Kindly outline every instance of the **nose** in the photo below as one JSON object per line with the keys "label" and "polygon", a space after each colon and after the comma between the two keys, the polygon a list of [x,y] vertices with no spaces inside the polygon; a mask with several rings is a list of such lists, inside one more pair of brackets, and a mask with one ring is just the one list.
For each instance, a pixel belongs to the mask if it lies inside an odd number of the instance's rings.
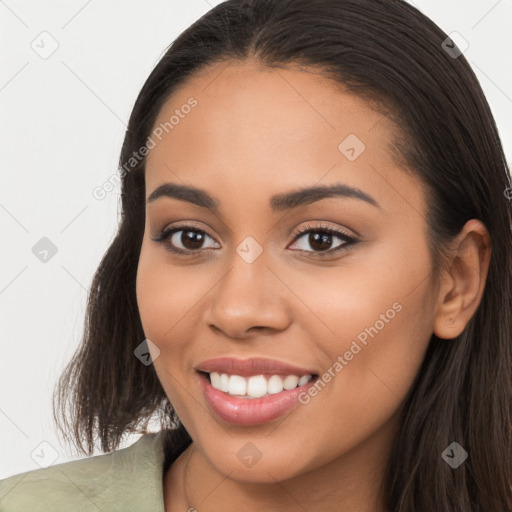
{"label": "nose", "polygon": [[250,264],[237,254],[232,258],[231,266],[211,292],[209,306],[206,313],[206,321],[210,328],[234,339],[243,339],[253,336],[259,336],[286,329],[291,321],[291,314],[287,300],[287,289],[281,280],[276,277],[276,271],[267,266],[267,260],[262,254]]}

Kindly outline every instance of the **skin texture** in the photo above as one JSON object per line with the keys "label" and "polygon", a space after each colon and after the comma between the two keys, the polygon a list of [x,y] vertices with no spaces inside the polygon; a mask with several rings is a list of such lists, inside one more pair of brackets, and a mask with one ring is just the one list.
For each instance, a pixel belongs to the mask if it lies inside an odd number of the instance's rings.
{"label": "skin texture", "polygon": [[[166,512],[194,508],[200,511],[269,510],[384,511],[379,487],[397,428],[399,410],[420,366],[432,333],[449,341],[463,330],[480,302],[491,250],[487,230],[478,220],[469,221],[454,242],[449,258],[449,271],[434,277],[427,243],[425,191],[421,182],[392,162],[388,146],[397,127],[361,99],[350,95],[316,72],[296,69],[268,69],[250,61],[217,64],[193,76],[164,105],[154,126],[166,121],[192,96],[198,105],[165,135],[149,153],[146,168],[146,196],[165,182],[197,186],[220,200],[220,214],[181,200],[164,197],[146,205],[146,223],[137,276],[137,297],[144,333],[161,351],[153,364],[163,387],[194,442],[173,464],[163,480]],[[270,358],[313,369],[320,375],[329,369],[366,328],[372,327],[396,302],[402,307],[364,346],[307,405],[298,405],[288,414],[262,426],[236,427],[217,418],[206,403],[194,367],[207,359],[223,356]],[[307,186],[338,182],[356,187],[375,198],[380,208],[355,198],[332,197],[287,211],[271,212],[269,197]],[[322,224],[338,229],[356,238],[360,243],[322,258],[307,233],[295,240],[297,228]],[[176,247],[199,251],[200,256],[176,257],[161,244],[151,240],[163,229],[180,223],[207,232],[203,244],[183,246],[180,232],[172,237]],[[365,150],[352,162],[337,147],[351,133],[365,143]],[[250,264],[235,250],[250,235],[264,251]],[[261,453],[261,459],[249,468],[236,455],[250,441]],[[330,249],[343,245],[344,239],[332,234]]]}

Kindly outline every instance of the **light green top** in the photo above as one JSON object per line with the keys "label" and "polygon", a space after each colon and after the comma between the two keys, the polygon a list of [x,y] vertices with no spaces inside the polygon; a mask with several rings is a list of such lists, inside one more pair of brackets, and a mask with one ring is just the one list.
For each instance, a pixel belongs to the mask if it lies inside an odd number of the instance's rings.
{"label": "light green top", "polygon": [[128,512],[133,511],[164,512],[163,485],[164,450],[161,432],[143,435],[130,446],[107,454],[93,456],[15,475],[0,481],[0,512]]}

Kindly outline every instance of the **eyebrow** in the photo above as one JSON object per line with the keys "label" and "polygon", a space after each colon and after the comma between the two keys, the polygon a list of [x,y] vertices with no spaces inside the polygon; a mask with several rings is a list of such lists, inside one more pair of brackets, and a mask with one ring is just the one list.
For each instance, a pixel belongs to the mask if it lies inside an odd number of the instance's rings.
{"label": "eyebrow", "polygon": [[[366,202],[380,209],[381,207],[378,202],[371,196],[359,189],[342,183],[336,183],[329,185],[313,186],[271,196],[269,203],[272,211],[277,212],[287,210],[312,203],[327,198],[336,197],[355,198]],[[172,198],[192,203],[198,206],[210,209],[215,213],[219,213],[220,203],[219,199],[210,195],[204,190],[188,185],[184,185],[168,182],[157,187],[149,196],[146,202],[148,204],[162,197]]]}

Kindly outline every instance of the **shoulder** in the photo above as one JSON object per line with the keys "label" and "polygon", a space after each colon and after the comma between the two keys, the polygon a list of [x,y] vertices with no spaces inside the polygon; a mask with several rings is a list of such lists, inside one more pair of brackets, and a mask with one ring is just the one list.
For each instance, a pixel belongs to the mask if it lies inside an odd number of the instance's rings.
{"label": "shoulder", "polygon": [[5,512],[51,512],[61,512],[73,510],[84,512],[145,510],[163,512],[163,490],[162,485],[164,454],[161,433],[145,434],[130,446],[107,454],[93,456],[15,475],[0,481],[0,511]]}

